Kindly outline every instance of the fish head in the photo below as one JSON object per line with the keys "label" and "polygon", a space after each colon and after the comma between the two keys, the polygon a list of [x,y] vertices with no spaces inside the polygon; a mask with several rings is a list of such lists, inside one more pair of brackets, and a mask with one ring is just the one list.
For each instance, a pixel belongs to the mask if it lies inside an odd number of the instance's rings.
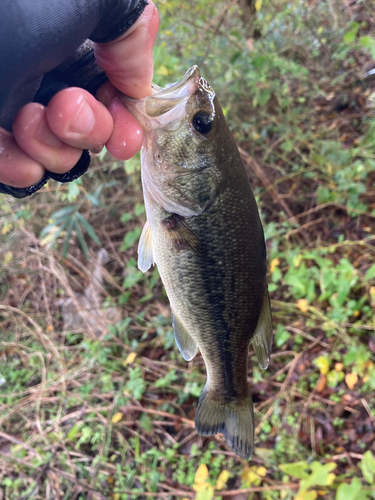
{"label": "fish head", "polygon": [[192,66],[180,81],[162,88],[153,84],[153,94],[141,100],[129,99],[124,100],[125,105],[143,126],[145,136],[142,152],[142,173],[143,185],[152,196],[166,211],[185,216],[199,215],[211,203],[216,194],[222,175],[220,164],[221,141],[227,130],[227,125],[213,89],[201,75],[197,66]]}

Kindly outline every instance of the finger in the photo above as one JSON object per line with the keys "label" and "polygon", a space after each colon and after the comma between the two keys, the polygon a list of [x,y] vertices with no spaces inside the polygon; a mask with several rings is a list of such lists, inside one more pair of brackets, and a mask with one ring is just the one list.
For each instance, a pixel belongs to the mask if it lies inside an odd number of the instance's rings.
{"label": "finger", "polygon": [[117,97],[109,103],[108,108],[113,118],[114,124],[113,132],[106,145],[107,150],[117,159],[126,160],[130,158],[136,154],[142,146],[143,138],[143,130],[138,122],[124,106],[118,97]]}
{"label": "finger", "polygon": [[159,25],[159,18],[157,10],[154,4],[149,0],[148,4],[141,16],[131,28],[119,38],[110,43],[102,44],[95,44],[95,56],[98,63],[106,73],[109,79],[113,85],[127,95],[136,98],[141,98],[151,94],[151,86],[153,71],[153,60],[152,53],[154,41]]}
{"label": "finger", "polygon": [[68,171],[78,162],[83,150],[75,148],[64,143],[53,133],[46,120],[46,109],[43,105],[36,103],[30,103],[21,108],[13,123],[13,131],[14,137],[21,149],[32,158],[44,166],[47,170],[57,173],[63,173]]}
{"label": "finger", "polygon": [[44,176],[44,169],[41,164],[29,156],[19,147],[12,134],[5,130],[0,128],[0,182],[7,185],[18,188],[24,188],[29,187],[37,183]]}
{"label": "finger", "polygon": [[47,122],[53,133],[63,142],[76,148],[85,149],[96,149],[104,145],[112,134],[113,126],[113,121],[111,115],[104,105],[98,101],[88,92],[79,88],[71,87],[58,92],[51,100],[46,109],[46,116]]}

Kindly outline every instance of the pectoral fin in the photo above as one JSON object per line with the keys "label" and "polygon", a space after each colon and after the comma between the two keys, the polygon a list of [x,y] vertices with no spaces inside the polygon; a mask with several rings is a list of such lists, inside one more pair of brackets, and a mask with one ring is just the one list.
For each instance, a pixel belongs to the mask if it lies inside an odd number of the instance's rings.
{"label": "pectoral fin", "polygon": [[176,214],[172,214],[161,222],[167,231],[168,236],[173,245],[174,249],[181,250],[188,248],[192,249],[195,253],[204,255],[204,250],[201,245],[199,239],[186,222],[183,217]]}
{"label": "pectoral fin", "polygon": [[178,347],[183,357],[187,362],[193,359],[197,353],[198,348],[191,336],[183,324],[178,317],[172,312],[172,323],[174,330],[175,339]]}
{"label": "pectoral fin", "polygon": [[262,369],[267,369],[272,348],[273,337],[272,322],[269,294],[268,293],[267,285],[265,285],[265,289],[263,302],[258,322],[252,341],[253,348],[258,360],[259,364]]}
{"label": "pectoral fin", "polygon": [[150,225],[146,220],[140,239],[138,249],[138,268],[143,272],[145,272],[155,263],[153,251],[152,235]]}

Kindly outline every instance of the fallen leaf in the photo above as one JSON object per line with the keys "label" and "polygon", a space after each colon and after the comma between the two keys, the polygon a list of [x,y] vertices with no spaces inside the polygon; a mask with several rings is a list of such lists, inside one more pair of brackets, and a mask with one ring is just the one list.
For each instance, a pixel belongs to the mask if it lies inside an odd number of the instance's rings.
{"label": "fallen leaf", "polygon": [[203,485],[206,481],[209,475],[207,467],[205,464],[201,464],[198,468],[196,472],[194,481],[195,483],[193,488],[197,492],[196,487],[199,487]]}
{"label": "fallen leaf", "polygon": [[307,312],[309,307],[308,305],[308,301],[305,299],[300,299],[298,300],[297,301],[297,305],[301,312]]}
{"label": "fallen leaf", "polygon": [[129,364],[133,363],[137,355],[135,352],[133,352],[128,355],[123,364],[125,366],[129,365]]}
{"label": "fallen leaf", "polygon": [[115,413],[112,418],[112,423],[117,423],[122,420],[123,416],[123,413],[119,412],[117,413]]}
{"label": "fallen leaf", "polygon": [[350,373],[345,376],[345,381],[350,390],[353,390],[358,381],[358,375],[355,373]]}
{"label": "fallen leaf", "polygon": [[280,263],[280,259],[279,258],[275,258],[271,261],[270,268],[270,272],[273,273],[276,268],[277,267],[278,267]]}
{"label": "fallen leaf", "polygon": [[313,361],[314,365],[318,367],[321,374],[326,376],[329,371],[329,363],[328,359],[324,356],[320,356]]}
{"label": "fallen leaf", "polygon": [[215,487],[218,491],[219,490],[223,489],[227,482],[230,476],[229,472],[225,470],[223,470],[220,474],[217,480],[217,482]]}
{"label": "fallen leaf", "polygon": [[327,382],[327,378],[325,375],[321,375],[316,385],[316,390],[317,392],[321,392],[325,389]]}
{"label": "fallen leaf", "polygon": [[264,477],[266,476],[267,470],[264,466],[261,466],[257,468],[256,471],[259,476]]}

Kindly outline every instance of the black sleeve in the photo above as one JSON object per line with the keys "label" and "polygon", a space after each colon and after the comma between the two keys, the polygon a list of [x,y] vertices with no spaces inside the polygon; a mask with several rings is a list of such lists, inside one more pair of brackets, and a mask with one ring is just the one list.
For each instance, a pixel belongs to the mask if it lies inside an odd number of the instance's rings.
{"label": "black sleeve", "polygon": [[[130,27],[139,17],[147,4],[147,0],[0,0],[0,126],[10,131],[14,117],[20,108],[28,102],[39,102],[46,105],[54,94],[58,91],[71,86],[78,86],[94,94],[102,83],[106,82],[106,76],[96,63],[94,58],[92,41],[101,43],[114,40]],[[19,190],[0,185],[0,192],[11,194],[17,197],[24,197],[36,190],[34,186],[28,190]],[[78,164],[75,168],[75,179],[86,170],[89,162],[88,155],[84,154],[80,161],[82,172],[77,175]],[[47,173],[38,189],[51,177],[65,182],[74,179],[66,174],[61,177]]]}

